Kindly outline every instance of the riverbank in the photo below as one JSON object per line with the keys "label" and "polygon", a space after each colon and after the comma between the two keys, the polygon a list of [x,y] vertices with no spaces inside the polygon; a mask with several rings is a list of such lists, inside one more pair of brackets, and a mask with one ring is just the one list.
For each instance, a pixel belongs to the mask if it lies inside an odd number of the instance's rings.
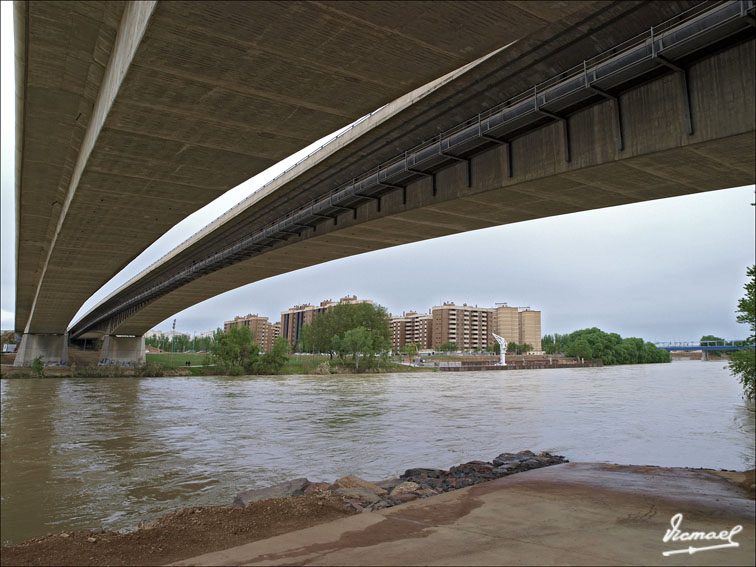
{"label": "riverbank", "polygon": [[[36,374],[28,367],[16,367],[12,365],[16,354],[3,354],[0,358],[0,378],[14,379],[23,378],[47,378],[80,377],[91,378],[135,377],[208,376],[224,376],[215,366],[205,365],[208,355],[177,353],[172,356],[168,353],[150,353],[146,355],[146,365],[138,367],[128,366],[98,366],[98,352],[78,352],[72,357],[72,364],[63,366],[45,366],[40,376]],[[392,361],[381,361],[378,367],[355,369],[353,363],[342,363],[325,355],[292,355],[277,375],[320,375],[341,374],[345,375],[399,373],[433,372],[437,369],[410,366]]]}
{"label": "riverbank", "polygon": [[[661,542],[672,515],[679,512],[692,519],[690,528],[720,531],[738,523],[745,526],[737,538],[742,547],[736,552],[704,555],[705,561],[685,564],[748,564],[753,552],[754,471],[738,472],[578,463],[569,465],[561,456],[527,452],[501,454],[490,462],[475,461],[447,469],[410,468],[398,478],[374,482],[346,476],[330,484],[298,479],[270,487],[238,493],[232,506],[188,508],[167,514],[127,534],[100,531],[60,533],[1,548],[0,565],[159,565],[177,562],[188,565],[248,564],[265,558],[286,558],[285,564],[302,564],[318,556],[321,564],[365,564],[405,564],[430,564],[438,560],[461,564],[572,564],[616,563],[610,553],[623,552],[622,561],[635,564],[649,564],[641,556],[663,558],[655,548],[682,546]],[[496,556],[490,548],[513,537]],[[640,536],[653,540],[650,550]]]}
{"label": "riverbank", "polygon": [[409,469],[399,477],[372,482],[349,475],[332,482],[312,482],[305,478],[295,479],[264,488],[245,491],[236,495],[231,506],[197,507],[180,510],[141,524],[135,532],[122,534],[100,530],[81,532],[63,532],[29,540],[16,545],[2,547],[0,565],[159,565],[313,526],[349,515],[388,508],[407,502],[453,491],[524,471],[566,462],[563,457],[542,453],[538,456],[528,450],[516,454],[502,453],[490,462],[477,461],[461,464],[448,470],[424,468]]}

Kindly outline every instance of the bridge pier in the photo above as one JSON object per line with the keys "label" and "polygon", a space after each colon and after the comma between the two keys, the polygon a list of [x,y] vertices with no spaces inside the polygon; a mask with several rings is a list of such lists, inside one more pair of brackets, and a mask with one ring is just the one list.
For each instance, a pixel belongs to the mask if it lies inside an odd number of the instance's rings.
{"label": "bridge pier", "polygon": [[68,334],[38,334],[24,333],[15,357],[14,366],[31,366],[35,358],[42,356],[42,362],[46,365],[54,365],[67,364],[68,360]]}
{"label": "bridge pier", "polygon": [[99,365],[134,366],[141,366],[146,363],[145,348],[145,341],[144,336],[121,336],[107,335],[103,337],[103,344],[100,352]]}

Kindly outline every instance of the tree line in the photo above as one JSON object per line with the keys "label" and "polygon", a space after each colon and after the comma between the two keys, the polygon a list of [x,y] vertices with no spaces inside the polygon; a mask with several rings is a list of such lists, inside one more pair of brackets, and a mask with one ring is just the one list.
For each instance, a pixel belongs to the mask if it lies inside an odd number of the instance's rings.
{"label": "tree line", "polygon": [[[729,366],[732,373],[736,376],[743,386],[744,395],[747,399],[752,401],[756,400],[756,349],[745,349],[732,352],[730,356]],[[752,265],[746,271],[748,279],[744,287],[746,294],[738,301],[736,313],[736,322],[749,326],[749,335],[745,343],[752,345],[756,343],[756,265]]]}
{"label": "tree line", "polygon": [[616,333],[607,333],[594,327],[589,329],[578,330],[568,334],[546,334],[542,340],[542,349],[549,354],[563,353],[567,356],[592,360],[601,359],[604,365],[610,365],[670,362],[671,358],[669,352],[658,348],[653,344],[642,339],[633,337],[625,338]]}
{"label": "tree line", "polygon": [[278,374],[288,362],[289,344],[285,338],[281,337],[276,338],[271,349],[263,353],[251,330],[247,327],[233,327],[228,331],[218,330],[214,333],[212,359],[218,369],[224,373],[233,376],[247,374]]}
{"label": "tree line", "polygon": [[190,350],[197,351],[211,351],[213,346],[214,341],[213,337],[198,337],[190,338],[188,335],[178,334],[172,337],[164,335],[155,335],[145,338],[145,344],[159,349],[166,352],[184,352]]}

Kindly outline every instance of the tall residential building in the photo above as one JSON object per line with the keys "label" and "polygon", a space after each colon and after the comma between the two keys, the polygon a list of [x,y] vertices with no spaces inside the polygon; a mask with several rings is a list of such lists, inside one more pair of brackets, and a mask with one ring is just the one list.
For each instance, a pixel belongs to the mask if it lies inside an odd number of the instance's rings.
{"label": "tall residential building", "polygon": [[496,333],[501,336],[509,342],[514,342],[520,344],[529,344],[533,347],[533,351],[539,352],[542,348],[541,341],[541,312],[532,310],[528,307],[510,307],[505,303],[497,304],[496,310],[496,316],[494,328]]}
{"label": "tall residential building", "polygon": [[519,330],[520,344],[526,343],[532,345],[534,351],[539,352],[542,350],[541,337],[541,315],[540,311],[532,310],[528,308],[524,308],[518,312],[519,322]]}
{"label": "tall residential building", "polygon": [[263,351],[268,351],[272,348],[273,343],[280,333],[280,324],[271,324],[266,317],[262,317],[256,314],[249,314],[244,317],[240,316],[236,316],[233,320],[224,322],[224,331],[228,331],[233,327],[249,327],[255,339],[260,345]]}
{"label": "tall residential building", "polygon": [[302,325],[311,323],[314,317],[321,313],[338,304],[374,303],[370,300],[357,299],[356,295],[343,297],[337,302],[330,300],[325,300],[320,302],[319,306],[315,306],[308,304],[296,305],[281,313],[280,330],[280,335],[286,338],[292,347],[295,347],[300,338]]}
{"label": "tall residential building", "polygon": [[432,307],[432,347],[437,348],[446,343],[455,343],[458,349],[463,350],[486,348],[493,342],[492,332],[494,328],[495,308],[482,308],[465,304],[458,306],[451,302],[446,302],[442,305]]}
{"label": "tall residential building", "polygon": [[494,332],[505,339],[508,342],[520,343],[520,329],[519,309],[516,307],[510,307],[505,304],[497,304],[495,311],[495,316]]}
{"label": "tall residential building", "polygon": [[427,349],[432,348],[432,315],[428,314],[421,314],[414,312],[408,312],[400,316],[395,316],[391,317],[393,351],[398,351],[407,344],[413,343],[417,345],[419,349]]}

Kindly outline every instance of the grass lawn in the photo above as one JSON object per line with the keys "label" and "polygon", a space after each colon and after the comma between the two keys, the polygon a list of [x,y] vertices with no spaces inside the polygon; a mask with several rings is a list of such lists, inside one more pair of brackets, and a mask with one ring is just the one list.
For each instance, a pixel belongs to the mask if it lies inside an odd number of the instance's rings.
{"label": "grass lawn", "polygon": [[[286,364],[279,374],[315,374],[319,365],[324,362],[332,360],[326,355],[290,355]],[[177,368],[184,367],[187,360],[196,368],[191,369],[192,375],[203,376],[207,367],[203,367],[206,359],[209,355],[192,353],[174,353],[172,367]],[[171,367],[171,353],[147,353],[146,358],[147,364],[155,364],[165,367]],[[402,372],[429,371],[431,369],[414,368],[391,362],[382,367],[381,371]],[[346,369],[350,371],[353,367],[351,359],[347,359]],[[337,366],[337,361],[334,357],[333,366]],[[365,369],[361,366],[360,370],[364,373]]]}
{"label": "grass lawn", "polygon": [[303,356],[299,355],[290,355],[286,364],[280,373],[283,374],[308,374],[316,371],[318,365],[325,361],[329,361],[330,357],[326,355],[307,355]]}
{"label": "grass lawn", "polygon": [[186,361],[190,361],[192,366],[204,365],[206,357],[210,358],[210,355],[193,353],[173,353],[173,362],[171,366],[171,353],[146,353],[146,360],[147,364],[154,364],[166,367],[181,367],[185,366]]}
{"label": "grass lawn", "polygon": [[[317,373],[317,368],[321,363],[331,361],[332,366],[335,367],[339,364],[336,356],[332,361],[328,355],[291,355],[287,363],[279,374],[308,374]],[[432,369],[417,368],[406,366],[390,360],[381,367],[381,371],[400,372],[422,372],[429,371]],[[343,368],[350,370],[354,370],[354,364],[349,356]],[[372,369],[365,369],[361,362],[360,371],[370,373]]]}

